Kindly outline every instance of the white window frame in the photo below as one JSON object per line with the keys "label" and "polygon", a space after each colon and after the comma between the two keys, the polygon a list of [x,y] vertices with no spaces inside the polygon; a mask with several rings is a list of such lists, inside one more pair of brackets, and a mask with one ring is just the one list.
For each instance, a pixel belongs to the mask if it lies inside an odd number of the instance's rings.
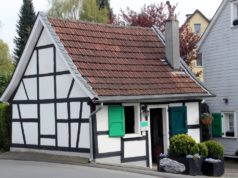
{"label": "white window frame", "polygon": [[[135,119],[134,117],[135,121],[135,133],[126,134],[125,132],[125,136],[122,138],[129,138],[138,137],[142,137],[140,125],[140,104],[136,103],[125,103],[121,105],[125,107],[128,106],[134,106],[134,115]],[[126,120],[125,123],[126,125]]]}
{"label": "white window frame", "polygon": [[[222,113],[222,133],[223,133],[222,137],[225,138],[237,138],[237,124],[236,126],[237,122],[236,117],[236,112],[234,111],[225,111],[223,112]],[[228,128],[229,126],[229,120],[230,119],[226,118],[226,114],[233,114],[234,120],[234,135],[233,137],[229,136],[228,135],[227,137],[225,132],[226,132],[230,129]]]}
{"label": "white window frame", "polygon": [[238,27],[238,25],[236,26],[233,25],[233,21],[236,19],[238,19],[238,0],[234,0],[236,1],[231,2],[231,13],[230,11],[231,15],[231,27]]}

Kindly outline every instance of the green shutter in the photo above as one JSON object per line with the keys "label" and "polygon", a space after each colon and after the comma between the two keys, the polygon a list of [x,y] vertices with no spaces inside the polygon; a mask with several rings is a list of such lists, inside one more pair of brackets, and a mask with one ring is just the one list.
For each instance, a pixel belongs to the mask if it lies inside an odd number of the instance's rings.
{"label": "green shutter", "polygon": [[222,135],[222,114],[220,113],[212,113],[213,120],[212,123],[212,133],[213,137],[221,137]]}
{"label": "green shutter", "polygon": [[124,107],[122,106],[108,106],[108,110],[109,124],[109,136],[112,137],[120,137],[125,135],[125,122],[124,111]]}
{"label": "green shutter", "polygon": [[170,126],[170,136],[172,136],[178,134],[187,133],[188,130],[187,125],[187,110],[186,106],[181,106],[183,107],[170,107],[169,110]]}

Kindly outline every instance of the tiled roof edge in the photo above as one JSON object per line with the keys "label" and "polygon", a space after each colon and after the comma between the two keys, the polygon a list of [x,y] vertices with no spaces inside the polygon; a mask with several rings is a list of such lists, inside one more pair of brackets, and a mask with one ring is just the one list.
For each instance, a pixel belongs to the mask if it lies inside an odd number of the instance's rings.
{"label": "tiled roof edge", "polygon": [[164,35],[155,24],[154,26],[153,24],[152,29],[159,38],[160,40],[163,44],[165,47],[165,39]]}
{"label": "tiled roof edge", "polygon": [[58,48],[61,52],[69,67],[71,72],[75,77],[88,91],[90,95],[90,96],[88,97],[93,98],[97,97],[97,95],[93,90],[92,88],[88,83],[82,76],[79,72],[77,68],[73,62],[71,58],[68,54],[68,53],[64,47],[64,46],[61,42],[59,38],[52,27],[51,24],[48,19],[47,15],[43,14],[45,13],[40,12],[39,14],[41,18],[46,26],[54,41]]}

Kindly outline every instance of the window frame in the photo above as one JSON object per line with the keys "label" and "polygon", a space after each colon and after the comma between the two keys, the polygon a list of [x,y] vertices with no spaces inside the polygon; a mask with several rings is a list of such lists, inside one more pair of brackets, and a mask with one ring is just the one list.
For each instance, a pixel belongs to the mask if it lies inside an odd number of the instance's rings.
{"label": "window frame", "polygon": [[238,25],[233,25],[233,21],[237,19],[238,19],[238,0],[237,0],[233,2],[231,2],[231,13],[230,11],[231,15],[231,27],[238,27]]}
{"label": "window frame", "polygon": [[[237,129],[236,120],[237,122],[236,117],[236,112],[234,111],[225,111],[221,112],[222,114],[222,134],[223,132],[222,138],[237,138]],[[228,114],[233,114],[233,120],[234,126],[233,124],[234,130],[234,136],[226,136],[226,132],[230,130],[229,129],[230,125],[229,127],[230,122],[229,117],[225,116]]]}
{"label": "window frame", "polygon": [[[141,132],[140,123],[141,119],[140,104],[136,103],[123,103],[122,106],[125,107],[130,106],[134,106],[134,116],[135,126],[134,130],[135,130],[134,132],[136,133],[125,133],[125,136],[122,138],[127,138],[140,137],[142,136]],[[126,126],[126,122],[125,120],[125,124]]]}
{"label": "window frame", "polygon": [[201,66],[198,62],[198,58],[197,58],[196,62],[196,66],[202,67],[203,65],[203,53],[202,52],[198,52],[198,57],[200,55],[201,57],[201,61],[200,59],[201,62]]}
{"label": "window frame", "polygon": [[[201,32],[201,23],[195,23],[194,26],[194,33],[198,34],[199,36]],[[199,26],[199,31],[197,32],[195,27],[198,26]]]}

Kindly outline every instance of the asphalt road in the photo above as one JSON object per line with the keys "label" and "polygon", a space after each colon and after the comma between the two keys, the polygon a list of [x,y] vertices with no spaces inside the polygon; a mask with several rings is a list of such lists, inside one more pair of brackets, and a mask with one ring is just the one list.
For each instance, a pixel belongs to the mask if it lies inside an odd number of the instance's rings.
{"label": "asphalt road", "polygon": [[3,178],[146,178],[154,178],[153,176],[149,176],[138,174],[118,171],[89,167],[70,165],[50,163],[39,162],[27,161],[5,160],[0,160],[0,177]]}

